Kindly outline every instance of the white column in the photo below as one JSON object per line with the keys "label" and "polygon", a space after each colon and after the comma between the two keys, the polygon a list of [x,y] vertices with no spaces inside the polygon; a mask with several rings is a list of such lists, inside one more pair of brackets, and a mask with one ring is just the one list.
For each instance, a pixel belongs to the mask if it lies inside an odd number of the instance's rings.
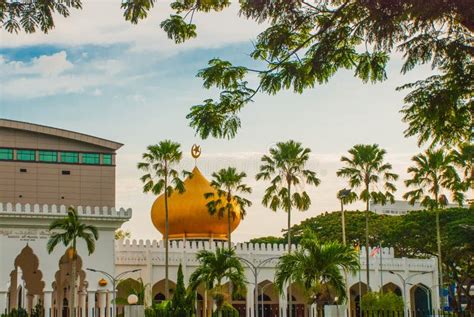
{"label": "white column", "polygon": [[109,290],[109,291],[107,295],[107,317],[111,317],[115,315],[115,311],[111,316],[111,312],[113,307],[113,290]]}
{"label": "white column", "polygon": [[6,311],[8,306],[7,301],[7,296],[8,292],[6,291],[0,291],[0,315],[4,313]]}
{"label": "white column", "polygon": [[103,317],[104,317],[104,313],[107,306],[106,295],[106,290],[99,290],[98,293],[98,298],[99,306],[98,304],[100,311],[100,316]]}
{"label": "white column", "polygon": [[88,305],[87,309],[88,313],[88,317],[96,317],[95,313],[91,313],[94,311],[95,307],[95,295],[96,291],[88,291],[87,295],[88,297]]}
{"label": "white column", "polygon": [[49,317],[53,316],[51,309],[52,307],[52,291],[44,291],[43,298],[43,305],[45,312],[45,317]]}
{"label": "white column", "polygon": [[255,287],[253,283],[247,285],[246,302],[246,316],[251,317],[255,317],[254,300],[254,291]]}
{"label": "white column", "polygon": [[86,316],[87,308],[86,301],[87,293],[85,290],[81,290],[79,293],[78,316],[80,317],[84,317]]}

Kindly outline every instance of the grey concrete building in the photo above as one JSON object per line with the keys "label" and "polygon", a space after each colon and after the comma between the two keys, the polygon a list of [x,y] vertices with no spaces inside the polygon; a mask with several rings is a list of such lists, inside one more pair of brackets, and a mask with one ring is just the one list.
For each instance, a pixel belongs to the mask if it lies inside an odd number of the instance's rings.
{"label": "grey concrete building", "polygon": [[75,206],[102,206],[115,207],[115,161],[116,151],[123,145],[116,142],[80,133],[29,123],[4,119],[0,119],[0,202],[4,203],[39,204]]}

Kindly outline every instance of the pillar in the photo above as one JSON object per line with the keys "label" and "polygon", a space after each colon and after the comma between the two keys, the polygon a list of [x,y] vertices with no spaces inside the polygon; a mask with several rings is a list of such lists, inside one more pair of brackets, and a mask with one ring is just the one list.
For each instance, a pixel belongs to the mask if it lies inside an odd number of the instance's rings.
{"label": "pillar", "polygon": [[87,292],[88,300],[87,299],[88,305],[87,310],[88,312],[88,317],[96,317],[95,310],[95,297],[96,291],[89,291]]}
{"label": "pillar", "polygon": [[85,290],[81,290],[79,293],[78,308],[78,316],[81,317],[85,317],[86,315],[87,307],[86,303],[87,293]]}
{"label": "pillar", "polygon": [[247,284],[246,303],[246,316],[250,317],[254,317],[256,316],[255,311],[254,297],[255,285],[253,284],[249,284],[248,286]]}
{"label": "pillar", "polygon": [[107,301],[106,294],[107,296],[106,290],[99,290],[98,293],[98,304],[100,312],[100,317],[105,317],[104,313],[105,313],[107,306]]}
{"label": "pillar", "polygon": [[52,309],[52,291],[48,290],[49,291],[44,291],[43,296],[43,305],[45,313],[45,317],[51,317],[53,316]]}
{"label": "pillar", "polygon": [[8,292],[6,291],[0,291],[0,315],[6,312],[8,308],[7,300],[8,294]]}

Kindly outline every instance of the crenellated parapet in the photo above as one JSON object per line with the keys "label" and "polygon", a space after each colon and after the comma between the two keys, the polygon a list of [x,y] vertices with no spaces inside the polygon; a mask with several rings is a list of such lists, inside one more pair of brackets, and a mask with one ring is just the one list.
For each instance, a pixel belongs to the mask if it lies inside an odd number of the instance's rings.
{"label": "crenellated parapet", "polygon": [[[32,205],[28,204],[20,204],[18,203],[14,205],[10,203],[0,203],[0,216],[27,216],[31,217],[38,216],[62,216],[67,215],[68,210],[68,206],[62,205],[42,205],[36,204]],[[111,218],[127,220],[131,218],[132,214],[132,210],[123,208],[117,209],[113,207],[102,207],[80,206],[74,206],[79,216],[90,218]]]}
{"label": "crenellated parapet", "polygon": [[[163,265],[164,261],[165,248],[163,241],[151,240],[127,240],[115,241],[116,264],[121,265],[144,265],[149,261],[154,265]],[[380,263],[382,263],[383,270],[404,271],[406,270],[416,272],[432,271],[436,270],[436,263],[435,259],[417,259],[399,258],[395,257],[394,248],[382,248],[382,259],[380,259],[380,253],[374,256],[369,257],[371,270],[380,270]],[[169,250],[170,264],[172,265],[184,262],[192,266],[197,265],[196,256],[197,252],[204,250],[214,250],[223,246],[222,242],[210,241],[184,241],[174,240],[170,241]],[[236,252],[237,256],[244,258],[256,264],[268,258],[277,258],[287,253],[287,246],[283,244],[247,243],[237,243],[232,245]],[[361,267],[365,268],[365,249],[361,247],[360,258]],[[271,267],[276,264],[277,259],[271,262],[265,267]],[[299,246],[292,246],[294,251]],[[371,247],[368,252],[371,253],[373,249]],[[225,242],[224,247],[228,246]]]}

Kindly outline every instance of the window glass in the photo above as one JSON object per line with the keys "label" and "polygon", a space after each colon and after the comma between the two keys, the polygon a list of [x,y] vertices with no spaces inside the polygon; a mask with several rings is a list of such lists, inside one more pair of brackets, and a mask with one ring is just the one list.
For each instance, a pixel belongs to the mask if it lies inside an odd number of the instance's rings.
{"label": "window glass", "polygon": [[79,163],[79,154],[75,152],[61,152],[61,162],[64,163]]}
{"label": "window glass", "polygon": [[112,155],[110,154],[103,154],[102,157],[102,163],[105,165],[112,165]]}
{"label": "window glass", "polygon": [[58,156],[57,152],[53,151],[39,151],[39,160],[45,162],[57,162],[57,158]]}
{"label": "window glass", "polygon": [[0,160],[13,160],[13,149],[10,149],[0,148]]}
{"label": "window glass", "polygon": [[83,153],[82,156],[82,163],[85,164],[100,164],[100,158],[99,154],[93,153]]}
{"label": "window glass", "polygon": [[35,155],[35,150],[17,150],[17,160],[24,161],[34,161],[36,160]]}

